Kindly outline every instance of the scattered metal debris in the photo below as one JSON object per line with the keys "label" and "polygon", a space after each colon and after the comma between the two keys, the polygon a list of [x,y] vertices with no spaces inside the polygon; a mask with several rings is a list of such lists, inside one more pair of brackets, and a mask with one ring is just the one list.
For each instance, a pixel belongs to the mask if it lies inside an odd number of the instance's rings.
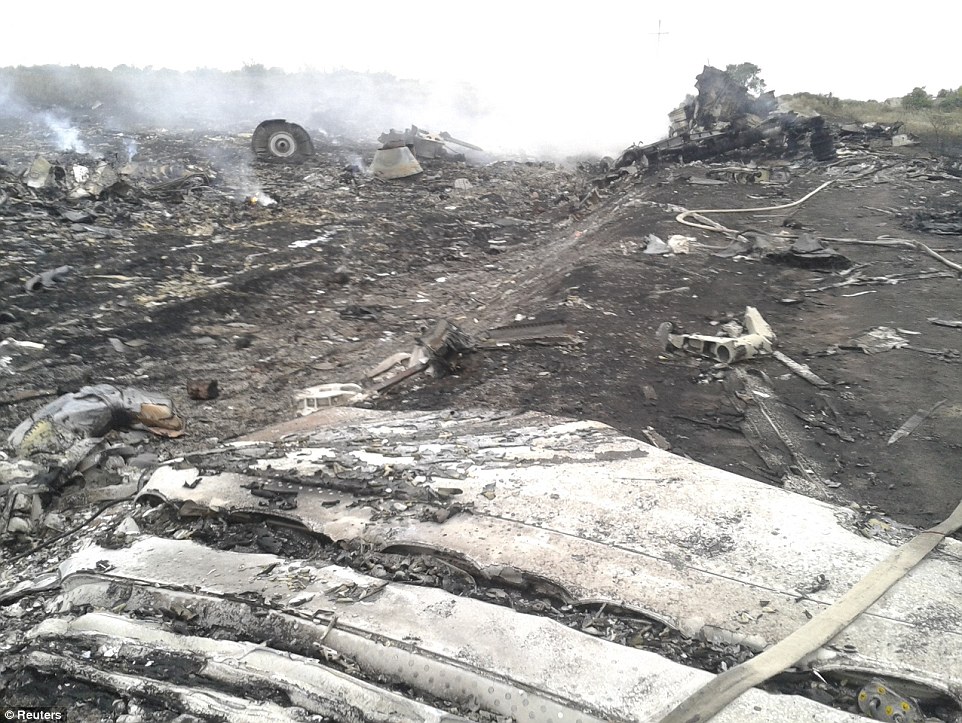
{"label": "scattered metal debris", "polygon": [[861,349],[865,354],[877,354],[909,346],[909,341],[898,334],[896,330],[888,327],[880,326],[852,340],[847,344],[847,348]]}
{"label": "scattered metal debris", "polygon": [[[656,717],[646,693],[644,709],[619,700],[652,680],[659,694],[692,690],[686,670],[640,676],[624,684],[639,659],[606,646],[574,655],[586,639],[646,649],[688,666],[720,673],[749,659],[831,602],[905,531],[892,517],[921,517],[941,508],[939,493],[914,495],[947,426],[926,442],[885,451],[897,406],[872,401],[886,397],[870,356],[848,355],[837,368],[821,355],[838,353],[838,327],[813,323],[857,310],[873,313],[865,327],[888,322],[900,338],[925,327],[908,281],[926,289],[955,287],[954,249],[880,237],[851,270],[823,262],[827,243],[814,229],[905,225],[923,196],[936,222],[953,202],[957,177],[930,160],[866,144],[875,130],[842,133],[835,127],[776,128],[705,87],[704,112],[672,114],[673,137],[693,139],[713,162],[659,170],[672,151],[615,169],[612,158],[576,171],[530,160],[452,166],[467,144],[440,152],[437,135],[421,133],[393,140],[413,145],[428,172],[416,183],[380,183],[361,160],[371,148],[324,135],[308,175],[279,160],[252,166],[242,141],[197,134],[143,132],[140,160],[119,166],[137,151],[39,156],[38,147],[7,145],[27,176],[0,163],[0,222],[10,240],[5,257],[0,409],[11,429],[35,406],[92,378],[121,385],[150,381],[182,405],[209,394],[216,377],[230,393],[220,404],[189,403],[193,434],[176,444],[116,427],[104,439],[80,439],[61,454],[36,449],[29,459],[0,455],[2,651],[16,671],[14,696],[49,693],[50,681],[68,677],[91,717],[160,717],[176,713],[267,718],[332,714],[330,706],[368,694],[363,684],[342,698],[330,669],[372,686],[371,696],[415,718],[459,717],[490,723],[516,716],[502,693],[517,703],[544,689],[549,703],[568,706],[578,716]],[[927,561],[918,580],[768,687],[833,703],[841,712],[783,696],[736,703],[731,720],[853,720],[858,689],[873,674],[892,675],[928,714],[944,713],[959,692],[951,558]],[[399,665],[436,659],[434,617],[424,617],[394,636],[397,614],[465,598],[502,606],[467,648],[458,648],[459,675],[471,667],[462,655],[503,659],[516,613],[568,627],[573,637],[523,638],[534,649],[563,649],[545,680],[477,666],[475,683],[522,686],[433,698],[416,668],[399,677],[392,667],[363,670],[343,646],[357,620],[351,609],[375,605],[398,587],[429,591],[388,609],[390,616],[369,640],[388,640]],[[662,354],[650,342],[652,318],[713,324],[724,341],[746,336],[732,319],[732,302],[801,304],[770,312],[793,335],[793,349],[838,371],[831,395],[792,382],[764,360],[733,365]],[[778,268],[711,259],[706,253],[676,258],[670,264],[639,255],[648,232],[669,240],[677,203],[727,194],[758,203],[751,230],[688,215],[701,224],[687,248],[720,250],[702,232],[733,232],[735,256],[789,255]],[[236,438],[263,424],[290,416],[291,395],[311,388],[315,407],[324,403],[322,382],[344,378],[338,401],[363,401],[364,408],[329,407],[284,426],[277,444]],[[175,503],[153,507],[124,502],[151,470],[199,471],[170,496]],[[471,432],[472,404],[551,409],[569,419],[553,419],[550,436],[500,410],[486,433]],[[908,345],[884,365],[911,371],[905,390],[959,352]],[[83,270],[83,282],[65,288],[70,293],[24,293],[23,279],[61,263]],[[609,660],[612,689],[572,688],[569,661]],[[652,444],[632,447],[586,430],[569,418],[601,418]],[[803,296],[802,288],[876,285],[880,312],[866,299]],[[325,663],[310,680],[257,674],[284,656],[298,664]],[[311,587],[323,559],[374,579]],[[65,575],[65,598],[53,568],[78,542],[97,542],[85,563]],[[842,181],[815,209],[780,204],[826,179]],[[245,556],[233,593],[219,594],[227,569],[207,551]],[[147,576],[125,566],[137,541],[158,545]],[[729,155],[699,130],[765,140]],[[758,524],[759,509],[795,506],[797,489],[827,504],[802,501],[794,513]],[[185,541],[180,571],[164,574],[166,541]],[[821,389],[826,379],[771,348],[774,357]],[[51,425],[39,424],[31,439],[39,444],[69,444]],[[447,379],[422,378],[399,394],[376,393],[424,371]],[[769,493],[734,476],[736,470],[785,488]],[[693,467],[682,457],[705,455],[728,472]],[[725,499],[702,510],[676,506],[683,498]],[[618,484],[591,495],[601,470],[618,475]],[[826,134],[839,133],[837,162],[826,164]],[[705,598],[727,602],[707,615],[686,606]],[[446,409],[400,413],[396,421],[369,408]],[[116,612],[78,618],[73,603]],[[851,501],[894,501],[889,514]],[[523,312],[538,308],[538,320],[565,311],[565,321],[534,321]],[[679,589],[678,578],[700,569],[700,579]],[[538,474],[565,465],[555,481]],[[705,476],[705,486],[690,486],[689,474]],[[634,577],[656,589],[646,598]],[[234,153],[242,168],[221,168]]]}
{"label": "scattered metal debris", "polygon": [[563,320],[542,322],[518,322],[489,329],[480,336],[476,343],[478,348],[494,348],[526,343],[541,344],[577,344],[583,341],[569,323]]}
{"label": "scattered metal debris", "polygon": [[916,412],[897,430],[892,435],[888,440],[886,444],[890,445],[895,443],[914,432],[919,426],[944,404],[949,400],[943,399],[927,409],[921,409]]}
{"label": "scattered metal debris", "polygon": [[816,499],[829,500],[833,498],[828,489],[839,486],[830,479],[822,463],[811,458],[814,447],[809,430],[798,421],[798,415],[779,399],[771,385],[762,375],[752,374],[740,366],[734,368],[734,377],[725,380],[734,407],[742,412],[741,430],[747,442],[765,465],[771,477],[786,488]]}
{"label": "scattered metal debris", "polygon": [[37,156],[26,171],[24,172],[23,179],[26,186],[33,189],[39,189],[44,187],[52,182],[52,178],[53,167],[51,163],[41,156]]}
{"label": "scattered metal debris", "polygon": [[777,262],[781,262],[807,269],[846,269],[852,267],[852,262],[847,258],[810,234],[803,233],[784,251],[776,251],[769,254],[769,258]]}
{"label": "scattered metal debris", "polygon": [[[740,234],[735,230],[728,228],[706,216],[706,214],[717,214],[721,213],[730,214],[770,211],[779,211],[799,206],[840,179],[832,179],[822,184],[799,199],[792,202],[770,206],[745,208],[705,209],[693,210],[683,209],[675,217],[676,221],[690,227],[715,232],[719,232],[734,238]],[[689,216],[696,218],[697,222],[688,220]]]}
{"label": "scattered metal debris", "polygon": [[646,239],[647,245],[643,253],[650,255],[678,255],[690,253],[691,244],[697,240],[693,237],[680,235],[673,235],[668,238],[667,243],[654,234],[649,234]]}
{"label": "scattered metal debris", "polygon": [[872,277],[862,275],[859,271],[855,271],[843,281],[808,289],[804,289],[804,293],[815,293],[837,288],[844,288],[850,286],[879,285],[897,285],[906,281],[923,280],[938,278],[953,278],[957,276],[950,272],[942,272],[932,271],[900,274]]}
{"label": "scattered metal debris", "polygon": [[914,214],[911,223],[912,228],[934,234],[955,236],[962,235],[962,211],[953,209],[946,211],[919,211]]}
{"label": "scattered metal debris", "polygon": [[807,365],[796,362],[780,351],[774,350],[772,353],[773,357],[784,364],[794,373],[815,386],[824,388],[830,386],[830,383],[826,381],[813,372]]}
{"label": "scattered metal debris", "polygon": [[962,264],[958,264],[948,259],[922,242],[904,239],[895,239],[888,237],[882,237],[876,240],[866,240],[843,238],[827,238],[825,241],[876,246],[903,247],[914,248],[935,259],[958,272],[962,272]]}
{"label": "scattered metal debris", "polygon": [[423,173],[423,169],[417,159],[408,147],[404,145],[381,148],[376,151],[369,169],[370,173],[376,177],[387,180],[404,178]]}
{"label": "scattered metal debris", "polygon": [[719,257],[754,257],[806,269],[836,270],[849,268],[853,265],[850,260],[811,235],[804,233],[795,239],[776,236],[755,231],[745,231],[735,236],[728,247],[714,254]]}
{"label": "scattered metal debris", "polygon": [[457,368],[460,355],[471,350],[472,346],[470,338],[455,324],[445,319],[441,319],[425,334],[418,339],[418,345],[423,351],[420,358],[434,364],[436,368],[445,371],[450,371]]}
{"label": "scattered metal debris", "polygon": [[927,320],[936,325],[955,328],[962,328],[962,320],[945,320],[933,317],[932,317]]}
{"label": "scattered metal debris", "polygon": [[[423,173],[419,159],[463,160],[464,156],[452,150],[453,146],[479,151],[483,150],[469,143],[454,138],[447,133],[431,133],[412,126],[405,131],[399,132],[392,129],[378,137],[382,147],[375,152],[369,171],[373,176],[386,180],[404,178]],[[460,190],[470,189],[470,182],[466,179],[456,179],[454,186]]]}
{"label": "scattered metal debris", "polygon": [[[394,354],[364,373],[365,378],[375,380],[375,384],[366,391],[358,384],[328,384],[310,388],[298,393],[296,399],[300,404],[300,413],[305,416],[324,406],[357,403],[366,398],[369,393],[379,393],[423,371],[431,369],[439,376],[457,370],[462,355],[474,349],[474,343],[458,326],[442,318],[426,333],[419,337],[411,353],[401,352]],[[407,367],[384,379],[377,379],[405,362]]]}
{"label": "scattered metal debris", "polygon": [[56,268],[36,275],[27,280],[23,287],[29,293],[35,291],[39,288],[50,289],[57,285],[59,282],[64,281],[69,273],[74,270],[72,266],[59,266]]}
{"label": "scattered metal debris", "polygon": [[740,184],[786,184],[790,179],[790,175],[787,169],[783,168],[766,166],[725,166],[727,167],[709,169],[706,173],[707,179],[716,179],[725,182],[732,182]]}
{"label": "scattered metal debris", "polygon": [[643,432],[646,439],[653,445],[665,451],[671,451],[672,447],[670,442],[654,429],[648,426]]}
{"label": "scattered metal debris", "polygon": [[755,307],[746,307],[743,333],[729,337],[694,334],[672,334],[673,324],[669,322],[662,323],[657,332],[657,338],[664,349],[672,351],[678,349],[713,358],[722,363],[728,364],[764,354],[770,354],[776,341],[775,334]]}
{"label": "scattered metal debris", "polygon": [[455,138],[446,132],[435,133],[423,130],[413,125],[404,131],[397,131],[392,128],[389,132],[382,134],[378,139],[383,148],[392,148],[406,145],[417,159],[438,159],[463,160],[463,155],[452,148],[455,146],[479,152],[484,149],[470,143]]}

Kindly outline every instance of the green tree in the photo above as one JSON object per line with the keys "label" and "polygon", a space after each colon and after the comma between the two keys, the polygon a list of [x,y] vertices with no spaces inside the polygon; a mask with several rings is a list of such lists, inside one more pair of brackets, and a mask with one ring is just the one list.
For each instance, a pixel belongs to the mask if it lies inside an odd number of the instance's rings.
{"label": "green tree", "polygon": [[957,110],[962,107],[962,94],[959,90],[943,89],[937,95],[936,105],[940,110],[947,111]]}
{"label": "green tree", "polygon": [[933,100],[924,87],[915,87],[911,92],[902,98],[902,104],[905,109],[920,110],[933,107]]}
{"label": "green tree", "polygon": [[761,70],[759,66],[748,62],[744,62],[739,64],[730,64],[726,66],[725,71],[730,77],[750,91],[759,94],[764,92],[766,85],[765,81],[760,76]]}

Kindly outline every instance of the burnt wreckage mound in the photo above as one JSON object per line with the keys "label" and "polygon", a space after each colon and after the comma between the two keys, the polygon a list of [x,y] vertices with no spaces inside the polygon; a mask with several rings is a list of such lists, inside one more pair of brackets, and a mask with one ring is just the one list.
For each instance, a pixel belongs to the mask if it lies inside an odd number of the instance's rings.
{"label": "burnt wreckage mound", "polygon": [[835,158],[833,135],[821,116],[803,117],[793,112],[780,112],[774,94],[770,91],[756,98],[723,71],[707,65],[696,80],[697,95],[693,101],[668,115],[672,121],[669,138],[646,145],[631,147],[624,152],[615,164],[616,168],[639,163],[648,164],[676,161],[687,162],[706,159],[731,151],[750,147],[764,142],[769,145],[782,147],[787,155],[796,155],[806,137],[815,160],[823,161]]}

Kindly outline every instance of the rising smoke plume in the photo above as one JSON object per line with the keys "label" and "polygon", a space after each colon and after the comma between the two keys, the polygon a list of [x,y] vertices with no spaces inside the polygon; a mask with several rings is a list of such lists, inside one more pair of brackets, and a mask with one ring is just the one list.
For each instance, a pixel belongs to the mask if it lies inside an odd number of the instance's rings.
{"label": "rising smoke plume", "polygon": [[87,145],[80,139],[80,130],[64,117],[52,112],[45,112],[38,115],[40,120],[52,134],[54,143],[57,150],[68,151],[74,151],[78,153],[88,153]]}
{"label": "rising smoke plume", "polygon": [[[19,96],[5,98],[0,113],[30,116],[51,133],[52,142],[64,149],[93,148],[91,140],[74,132],[69,120],[97,119],[106,131],[133,136],[140,132],[162,128],[223,133],[251,132],[262,119],[284,118],[303,125],[314,137],[375,142],[379,134],[391,128],[401,130],[413,124],[428,130],[447,131],[492,153],[552,159],[578,154],[615,154],[637,140],[654,140],[664,134],[670,102],[626,93],[608,94],[599,84],[568,86],[564,75],[556,73],[523,86],[477,86],[469,82],[423,83],[382,74],[368,74],[349,71],[287,73],[254,65],[232,72],[205,70],[182,72],[121,67],[111,71],[43,66],[44,81],[16,87]],[[14,75],[18,69],[0,69],[0,83]],[[84,71],[95,74],[96,83],[85,82]],[[44,97],[39,88],[56,88]]]}

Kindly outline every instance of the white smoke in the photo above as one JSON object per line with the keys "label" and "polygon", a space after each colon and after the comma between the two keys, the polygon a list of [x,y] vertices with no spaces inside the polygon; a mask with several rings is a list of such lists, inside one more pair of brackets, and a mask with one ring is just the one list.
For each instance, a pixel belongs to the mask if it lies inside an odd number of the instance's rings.
{"label": "white smoke", "polygon": [[235,162],[224,168],[222,174],[226,185],[235,189],[239,192],[239,200],[262,206],[270,206],[277,202],[264,189],[260,181],[256,176],[255,172],[247,162]]}
{"label": "white smoke", "polygon": [[[124,135],[127,161],[138,153],[134,135],[162,129],[222,134],[250,133],[263,119],[283,117],[304,127],[320,146],[374,140],[390,128],[404,129],[414,125],[429,131],[442,131],[479,146],[492,155],[561,160],[573,154],[615,155],[633,142],[654,140],[667,133],[667,115],[686,88],[672,88],[672,98],[663,98],[649,88],[612,91],[599,81],[574,83],[548,74],[519,92],[508,87],[449,81],[420,82],[387,75],[348,71],[284,73],[268,70],[169,72],[127,68],[110,72],[98,97],[101,102],[94,116],[110,130]],[[60,149],[85,152],[98,147],[95,137],[80,134],[67,118],[79,104],[65,99],[63,109],[39,110],[46,97],[14,104],[16,93],[5,91],[0,83],[0,115],[13,114],[25,120],[40,121]],[[61,69],[50,86],[83,89],[86,69]],[[604,123],[583,121],[586,110],[603,108]],[[557,105],[563,100],[567,111],[559,114]]]}
{"label": "white smoke", "polygon": [[88,149],[80,138],[79,130],[75,127],[67,120],[59,116],[49,112],[45,112],[40,115],[40,119],[54,135],[58,150],[69,150],[81,153],[87,153]]}
{"label": "white smoke", "polygon": [[214,164],[219,167],[221,177],[225,186],[233,191],[234,200],[262,206],[269,206],[275,204],[276,200],[267,193],[251,165],[251,161],[224,153],[212,153]]}
{"label": "white smoke", "polygon": [[352,171],[367,175],[368,171],[368,165],[360,155],[356,154],[350,154],[347,165]]}
{"label": "white smoke", "polygon": [[124,139],[124,144],[127,155],[128,161],[132,161],[137,154],[138,150],[138,144],[136,140],[128,137]]}

